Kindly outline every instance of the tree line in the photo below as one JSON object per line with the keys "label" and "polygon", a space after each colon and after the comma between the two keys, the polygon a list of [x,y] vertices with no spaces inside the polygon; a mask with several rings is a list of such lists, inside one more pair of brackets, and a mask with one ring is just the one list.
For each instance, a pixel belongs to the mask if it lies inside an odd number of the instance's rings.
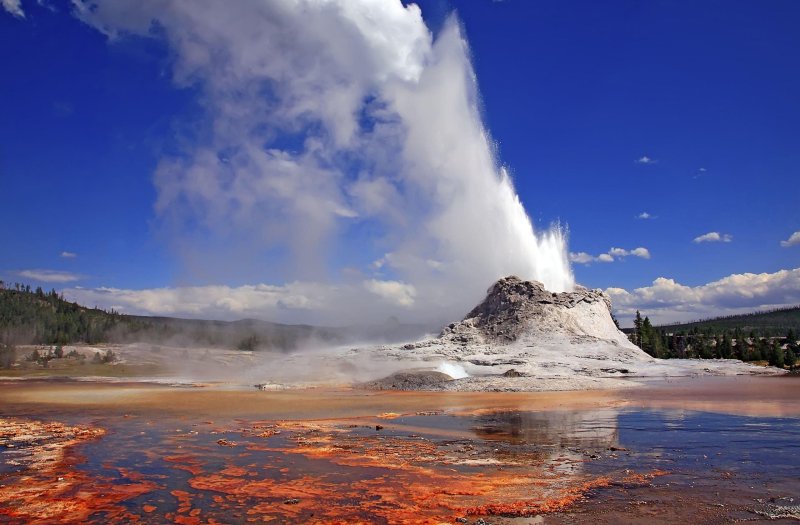
{"label": "tree line", "polygon": [[800,350],[794,330],[790,328],[786,331],[784,336],[774,336],[774,329],[768,329],[763,333],[755,328],[746,333],[740,327],[715,329],[694,326],[688,330],[675,330],[670,327],[654,327],[647,316],[643,318],[638,310],[634,319],[634,329],[629,335],[630,340],[651,356],[661,358],[737,359],[744,361],[767,361],[770,366],[795,368]]}
{"label": "tree line", "polygon": [[285,325],[255,320],[246,320],[231,322],[152,317],[121,314],[112,309],[89,308],[67,300],[54,289],[46,293],[41,287],[34,288],[18,283],[9,285],[0,280],[0,346],[0,361],[10,353],[5,347],[32,344],[47,345],[86,344],[137,342],[229,348],[251,351],[265,349],[285,351],[294,349],[303,342],[312,338],[339,344],[347,337],[346,331],[334,328],[316,327],[301,325]]}
{"label": "tree line", "polygon": [[33,344],[62,345],[78,341],[92,344],[107,342],[112,331],[122,326],[128,331],[147,328],[148,324],[131,317],[122,315],[113,310],[91,309],[68,301],[54,290],[46,292],[40,287],[33,289],[29,286],[16,283],[8,287],[0,280],[0,342],[6,345],[21,344]]}
{"label": "tree line", "polygon": [[800,330],[800,306],[793,306],[753,312],[746,314],[739,314],[723,316],[684,323],[673,323],[659,326],[670,332],[682,332],[686,333],[693,328],[697,328],[701,331],[706,332],[721,333],[727,330],[732,331],[738,328],[747,334],[751,331],[755,331],[760,337],[781,337],[786,335],[789,329]]}

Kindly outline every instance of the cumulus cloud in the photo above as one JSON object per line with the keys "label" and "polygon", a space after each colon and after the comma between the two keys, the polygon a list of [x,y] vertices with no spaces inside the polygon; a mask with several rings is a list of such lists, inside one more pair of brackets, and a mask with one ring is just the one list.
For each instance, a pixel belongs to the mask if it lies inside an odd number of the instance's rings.
{"label": "cumulus cloud", "polygon": [[800,245],[800,231],[796,231],[786,240],[780,242],[781,247],[790,247]]}
{"label": "cumulus cloud", "polygon": [[373,279],[363,282],[366,289],[374,294],[400,306],[408,307],[413,305],[416,292],[415,288],[411,285],[397,281],[384,281]]}
{"label": "cumulus cloud", "polygon": [[[236,287],[220,286],[169,287],[137,290],[102,287],[98,288],[71,288],[64,291],[65,296],[82,304],[93,305],[100,305],[107,308],[113,308],[126,313],[152,315],[184,315],[190,317],[233,319],[243,318],[262,311],[303,310],[315,307],[325,301],[326,293],[330,292],[329,288],[313,287],[312,284],[291,283],[283,286],[273,286],[262,284]],[[308,292],[314,292],[313,297]]]}
{"label": "cumulus cloud", "polygon": [[[507,173],[494,156],[495,146],[481,119],[477,81],[458,21],[452,16],[435,37],[424,24],[419,7],[396,0],[292,0],[248,2],[137,0],[75,1],[74,15],[121,46],[129,35],[163,40],[170,51],[173,84],[195,90],[201,113],[191,127],[196,133],[181,138],[182,148],[160,160],[155,172],[157,222],[189,271],[208,282],[263,281],[265,275],[279,282],[333,282],[343,272],[363,271],[361,283],[376,279],[408,284],[411,288],[394,288],[395,302],[360,285],[347,285],[381,304],[402,308],[413,297],[415,307],[456,315],[473,306],[493,280],[508,274],[539,280],[555,291],[571,289],[574,284],[566,247],[566,234],[557,228],[536,233]],[[370,265],[388,251],[395,255],[380,264]],[[256,268],[242,278],[244,263]],[[388,284],[378,288],[389,294]]]}
{"label": "cumulus cloud", "polygon": [[639,219],[647,220],[648,219],[655,219],[656,217],[646,211],[641,213],[636,217]]}
{"label": "cumulus cloud", "polygon": [[77,253],[68,251],[63,251],[60,253],[60,257],[63,258],[69,259],[73,259],[77,257]]}
{"label": "cumulus cloud", "polygon": [[594,256],[585,252],[576,252],[570,253],[570,260],[575,263],[582,264],[589,264],[593,262],[601,262],[608,263],[623,259],[630,256],[646,259],[650,259],[651,255],[648,249],[643,247],[639,247],[631,250],[621,249],[623,248],[612,247],[605,253]]}
{"label": "cumulus cloud", "polygon": [[24,18],[25,16],[24,12],[21,6],[21,0],[0,0],[3,8],[9,13],[15,16],[20,18]]}
{"label": "cumulus cloud", "polygon": [[611,296],[615,310],[621,318],[628,320],[639,310],[658,323],[685,321],[716,316],[750,312],[754,310],[790,306],[800,303],[800,268],[790,270],[781,270],[774,273],[752,274],[754,273],[734,274],[713,282],[693,287],[682,284],[673,279],[660,277],[653,281],[652,285],[628,291],[621,288],[609,288],[605,291]]}
{"label": "cumulus cloud", "polygon": [[638,164],[648,165],[657,163],[658,161],[649,157],[645,155],[635,160],[634,162]]}
{"label": "cumulus cloud", "polygon": [[570,255],[570,261],[581,264],[586,264],[591,262],[595,260],[595,257],[585,252],[571,252]]}
{"label": "cumulus cloud", "polygon": [[[408,315],[408,307],[413,306],[416,291],[412,285],[398,281],[370,279],[359,282],[334,284],[319,282],[293,282],[278,286],[265,284],[247,285],[235,287],[218,285],[153,288],[149,289],[89,288],[76,287],[64,289],[64,296],[81,304],[96,305],[131,314],[173,316],[194,318],[231,320],[262,317],[281,322],[295,322],[299,319],[320,324],[360,324],[375,319],[375,312],[385,312],[376,304],[385,303],[401,307]],[[406,315],[404,320],[449,322],[449,319],[417,317]]]}
{"label": "cumulus cloud", "polygon": [[31,269],[17,272],[18,276],[40,282],[57,283],[66,283],[78,281],[83,279],[83,276],[73,273],[53,270],[39,269]]}
{"label": "cumulus cloud", "polygon": [[724,243],[732,242],[733,236],[729,234],[722,234],[718,232],[714,231],[699,236],[693,239],[693,243],[714,242],[726,242]]}

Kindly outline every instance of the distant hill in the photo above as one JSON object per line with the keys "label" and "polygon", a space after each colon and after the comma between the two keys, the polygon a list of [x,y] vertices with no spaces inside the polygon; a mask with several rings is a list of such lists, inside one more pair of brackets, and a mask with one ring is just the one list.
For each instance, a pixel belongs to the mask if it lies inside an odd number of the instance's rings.
{"label": "distant hill", "polygon": [[389,322],[382,325],[339,327],[319,327],[307,325],[291,325],[251,319],[232,322],[128,315],[87,307],[67,301],[54,290],[45,293],[40,287],[33,291],[29,286],[15,285],[13,289],[0,287],[0,344],[46,344],[147,342],[180,346],[203,346],[249,350],[293,350],[305,344],[321,343],[335,345],[368,341],[375,342],[397,342],[418,337],[433,328],[420,325]]}
{"label": "distant hill", "polygon": [[732,331],[738,328],[746,334],[753,330],[760,336],[785,336],[789,328],[800,333],[800,305],[768,311],[755,312],[747,314],[720,317],[684,323],[667,324],[656,327],[672,333],[688,332],[694,328],[704,333],[722,333],[726,331]]}

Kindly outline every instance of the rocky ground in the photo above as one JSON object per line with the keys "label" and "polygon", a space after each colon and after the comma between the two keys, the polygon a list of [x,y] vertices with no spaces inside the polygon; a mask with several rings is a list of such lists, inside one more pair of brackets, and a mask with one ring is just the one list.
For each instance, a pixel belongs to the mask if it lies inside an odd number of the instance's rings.
{"label": "rocky ground", "polygon": [[364,383],[366,389],[400,389],[520,391],[569,390],[635,386],[637,379],[701,375],[773,374],[779,370],[755,366],[732,360],[662,360],[652,358],[628,340],[612,321],[610,299],[601,291],[578,287],[574,292],[550,293],[539,283],[508,277],[498,281],[488,290],[486,298],[461,321],[448,325],[438,337],[399,346],[386,346],[371,351],[351,350],[346,356],[355,361],[361,355],[390,362],[417,363],[417,370],[404,370],[381,379]]}

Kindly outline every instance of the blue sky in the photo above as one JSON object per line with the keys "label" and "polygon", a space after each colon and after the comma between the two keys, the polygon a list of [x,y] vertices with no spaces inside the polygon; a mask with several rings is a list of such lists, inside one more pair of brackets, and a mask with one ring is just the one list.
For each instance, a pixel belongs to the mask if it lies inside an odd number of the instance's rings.
{"label": "blue sky", "polygon": [[[567,225],[576,281],[587,286],[609,289],[624,319],[637,307],[665,321],[800,303],[800,234],[800,213],[797,206],[800,129],[800,4],[794,1],[608,2],[419,1],[423,20],[436,42],[454,11],[467,41],[480,95],[480,113],[536,230],[546,230],[554,220]],[[68,2],[5,1],[0,16],[0,59],[5,69],[0,88],[0,181],[5,198],[0,209],[4,249],[0,253],[0,278],[62,289],[76,299],[133,312],[233,318],[247,316],[292,321],[336,322],[303,283],[344,283],[352,273],[386,308],[373,307],[364,298],[352,298],[354,315],[375,310],[377,317],[408,311],[425,300],[426,283],[382,255],[397,240],[384,219],[338,227],[313,222],[321,231],[297,248],[295,230],[269,232],[270,242],[262,245],[260,222],[289,223],[298,217],[268,210],[275,202],[255,202],[245,218],[234,208],[216,209],[212,197],[186,192],[172,199],[170,177],[199,164],[200,150],[213,143],[217,166],[236,156],[235,133],[219,139],[219,100],[208,102],[222,88],[213,70],[181,72],[189,60],[177,37],[186,23],[170,10],[140,14],[148,23],[143,30],[111,9],[87,14]],[[349,185],[362,169],[391,170],[373,158],[353,160],[353,149],[328,161],[342,171],[345,201],[354,196]],[[284,124],[269,130],[269,147],[295,152],[320,124],[312,122],[294,130]],[[277,303],[246,305],[252,287],[261,285],[280,298]],[[388,14],[384,30],[415,20],[401,7]],[[406,224],[417,211],[398,207],[393,220]],[[345,221],[364,209],[334,209],[331,214]],[[163,28],[151,32],[146,26],[161,15]],[[303,264],[284,256],[286,250],[300,251]],[[228,47],[229,61],[247,47]],[[324,260],[316,255],[317,245],[327,245]],[[370,266],[387,272],[368,274]]]}

